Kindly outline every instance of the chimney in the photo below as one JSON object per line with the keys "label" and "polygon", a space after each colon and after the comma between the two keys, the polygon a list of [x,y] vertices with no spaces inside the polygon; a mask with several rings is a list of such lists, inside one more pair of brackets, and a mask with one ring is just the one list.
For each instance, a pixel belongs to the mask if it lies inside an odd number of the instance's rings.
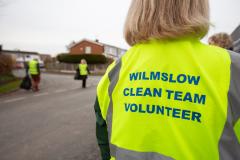
{"label": "chimney", "polygon": [[95,42],[99,43],[99,41],[100,40],[96,39]]}

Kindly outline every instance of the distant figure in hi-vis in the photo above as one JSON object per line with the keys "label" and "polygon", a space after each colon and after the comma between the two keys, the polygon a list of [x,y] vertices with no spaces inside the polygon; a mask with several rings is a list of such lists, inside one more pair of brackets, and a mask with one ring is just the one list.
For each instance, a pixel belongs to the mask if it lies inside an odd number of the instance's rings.
{"label": "distant figure in hi-vis", "polygon": [[84,59],[83,58],[80,62],[79,67],[80,76],[82,80],[82,88],[86,88],[86,83],[88,76],[88,75],[90,72],[88,68],[87,61]]}
{"label": "distant figure in hi-vis", "polygon": [[30,60],[28,63],[28,70],[31,76],[32,82],[32,90],[36,92],[39,91],[40,75],[41,75],[39,61],[38,63],[38,59],[32,59],[34,60]]}

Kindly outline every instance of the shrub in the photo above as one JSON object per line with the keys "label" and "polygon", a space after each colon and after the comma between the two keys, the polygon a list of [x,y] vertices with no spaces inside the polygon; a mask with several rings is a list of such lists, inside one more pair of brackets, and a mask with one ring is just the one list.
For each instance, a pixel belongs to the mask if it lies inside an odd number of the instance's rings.
{"label": "shrub", "polygon": [[81,58],[86,60],[88,64],[104,64],[108,62],[108,59],[103,55],[86,54],[77,55],[63,54],[59,54],[57,57],[58,61],[64,63],[71,63],[76,64],[80,63]]}

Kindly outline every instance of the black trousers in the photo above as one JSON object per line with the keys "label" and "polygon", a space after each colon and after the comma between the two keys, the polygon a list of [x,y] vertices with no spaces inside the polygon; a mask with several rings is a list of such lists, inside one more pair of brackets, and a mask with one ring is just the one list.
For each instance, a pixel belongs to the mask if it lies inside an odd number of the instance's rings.
{"label": "black trousers", "polygon": [[83,76],[82,83],[82,88],[86,88],[86,86],[87,76]]}

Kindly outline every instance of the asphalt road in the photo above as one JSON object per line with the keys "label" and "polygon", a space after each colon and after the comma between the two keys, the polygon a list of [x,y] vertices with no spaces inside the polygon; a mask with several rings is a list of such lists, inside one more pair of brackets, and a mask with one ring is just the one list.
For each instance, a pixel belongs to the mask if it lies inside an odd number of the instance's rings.
{"label": "asphalt road", "polygon": [[20,90],[16,92],[0,97],[0,160],[100,160],[98,147],[96,142],[95,133],[95,118],[93,105],[94,103],[96,92],[96,86],[101,77],[89,77],[87,84],[87,89],[81,89],[81,81],[74,81],[72,76],[64,75],[42,74],[42,82],[40,87],[41,91],[37,93],[33,93],[32,91],[26,91]]}

